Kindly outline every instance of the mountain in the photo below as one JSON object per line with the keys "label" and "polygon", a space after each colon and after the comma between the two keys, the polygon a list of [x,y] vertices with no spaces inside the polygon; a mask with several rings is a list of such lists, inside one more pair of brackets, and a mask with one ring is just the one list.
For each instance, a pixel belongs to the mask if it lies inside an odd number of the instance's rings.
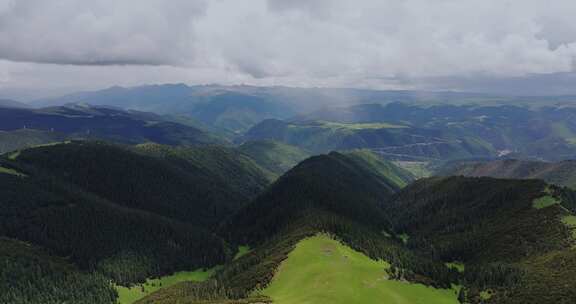
{"label": "mountain", "polygon": [[[156,158],[156,151],[163,149],[150,146],[141,146],[134,151],[123,147],[104,143],[75,141],[68,143],[27,149],[13,154],[13,160],[25,169],[29,167],[54,175],[61,179],[126,207],[140,209],[204,226],[213,227],[222,219],[250,200],[268,185],[267,176],[251,163],[244,167],[233,157],[226,158],[201,148],[164,148],[165,153],[175,154]],[[228,177],[220,167],[212,166],[207,170],[208,161],[222,163],[221,167],[235,169],[231,172],[239,176],[234,179]],[[253,189],[246,189],[245,180],[254,180]],[[147,186],[136,191],[135,187],[139,184]],[[193,160],[194,156],[204,157],[202,160]]]}
{"label": "mountain", "polygon": [[[50,143],[64,139],[104,139],[117,142],[135,144],[133,143],[154,142],[173,145],[179,144],[198,145],[225,143],[220,138],[199,129],[170,121],[158,115],[148,113],[122,110],[104,107],[95,107],[79,105],[39,109],[18,109],[0,108],[0,138],[5,138],[0,143],[1,148],[0,152],[4,152],[34,144],[43,144]],[[17,142],[10,140],[16,137],[18,138]]]}
{"label": "mountain", "polygon": [[[193,303],[205,299],[220,303],[289,303],[307,301],[318,303],[328,299],[334,303],[348,303],[360,299],[366,303],[379,303],[384,299],[414,303],[426,298],[426,303],[570,303],[576,296],[571,278],[576,274],[576,258],[573,247],[576,242],[575,225],[576,196],[573,192],[535,180],[512,180],[458,177],[421,179],[402,189],[391,187],[387,178],[352,161],[351,157],[337,152],[308,159],[289,171],[264,193],[225,223],[223,229],[231,242],[249,244],[253,251],[229,263],[207,281],[181,283],[154,293],[137,302],[143,304]],[[312,286],[320,280],[322,288]]]}
{"label": "mountain", "polygon": [[[33,170],[30,166],[20,166],[11,162],[3,161],[0,177],[2,201],[0,235],[34,244],[40,246],[56,256],[65,257],[67,261],[87,273],[95,272],[107,278],[103,287],[101,281],[92,282],[94,289],[106,289],[110,280],[123,285],[130,285],[142,281],[147,278],[185,269],[193,269],[209,265],[221,264],[227,258],[228,250],[223,240],[215,236],[206,229],[139,209],[126,207],[122,202],[114,202],[71,184],[57,179],[51,174]],[[87,293],[82,299],[95,297],[94,293]],[[6,288],[18,288],[10,284]],[[9,277],[15,274],[5,273]]]}
{"label": "mountain", "polygon": [[[574,123],[576,116],[576,107],[572,104],[564,105],[548,104],[524,105],[520,103],[496,105],[486,105],[485,101],[477,104],[452,105],[444,104],[425,106],[400,103],[355,105],[347,107],[331,107],[294,118],[293,123],[298,122],[302,123],[319,120],[351,125],[366,124],[382,124],[402,125],[437,132],[437,138],[444,140],[459,140],[479,145],[492,152],[493,156],[511,154],[520,155],[524,158],[544,159],[553,161],[576,158],[576,127]],[[486,153],[475,152],[474,157],[486,156]]]}
{"label": "mountain", "polygon": [[237,236],[233,239],[238,239],[249,244],[271,235],[279,231],[292,220],[302,216],[302,212],[316,208],[339,215],[344,214],[349,218],[382,228],[384,216],[380,210],[379,203],[401,188],[394,182],[400,177],[381,175],[379,171],[366,169],[363,163],[353,156],[333,152],[327,155],[315,156],[302,162],[282,176],[263,194],[254,201],[239,211],[228,223],[228,227],[236,227],[229,232]]}
{"label": "mountain", "polygon": [[458,162],[454,164],[450,164],[440,170],[439,174],[444,175],[481,176],[486,176],[498,178],[533,179],[541,179],[552,184],[576,188],[576,161],[569,160],[558,162],[547,162],[523,160],[511,159],[498,160],[481,162]]}
{"label": "mountain", "polygon": [[401,122],[395,123],[344,123],[321,121],[290,122],[270,119],[262,122],[250,129],[244,136],[244,140],[274,140],[297,146],[315,153],[325,153],[333,150],[370,149],[379,154],[392,159],[406,160],[433,160],[457,158],[465,158],[477,155],[490,156],[495,152],[483,143],[471,138],[464,137],[458,138],[452,136],[441,130],[422,128],[416,128]]}
{"label": "mountain", "polygon": [[354,163],[368,171],[374,172],[376,175],[384,176],[398,188],[402,188],[413,182],[416,178],[413,174],[389,161],[384,160],[375,153],[368,150],[355,150],[344,154],[351,159]]}
{"label": "mountain", "polygon": [[239,152],[236,148],[212,145],[208,146],[188,147],[174,147],[149,143],[136,146],[136,151],[142,152],[148,155],[156,156],[169,161],[175,165],[182,168],[191,168],[188,170],[201,170],[209,174],[229,187],[233,187],[235,192],[240,195],[235,198],[238,200],[248,200],[253,198],[262,192],[272,181],[276,175],[260,165],[250,157]]}
{"label": "mountain", "polygon": [[277,176],[281,175],[292,168],[300,162],[309,157],[310,153],[303,150],[295,146],[288,145],[280,142],[268,140],[261,141],[249,141],[244,143],[237,148],[242,153],[248,156],[264,168],[265,168]]}
{"label": "mountain", "polygon": [[[413,281],[405,285],[408,293],[421,287],[429,292],[425,295],[441,295],[456,300],[456,294],[449,290],[450,282],[455,282],[457,273],[440,262],[415,255],[402,245],[397,236],[389,233],[387,216],[383,211],[383,204],[399,189],[389,176],[383,175],[381,170],[369,169],[355,156],[333,152],[327,155],[314,156],[302,162],[282,176],[262,194],[228,220],[221,228],[221,234],[226,235],[230,242],[249,245],[253,251],[227,264],[211,278],[203,282],[184,282],[151,294],[136,303],[192,303],[207,299],[219,303],[267,303],[277,301],[272,282],[277,282],[278,269],[286,270],[292,255],[298,254],[298,248],[306,245],[310,241],[328,242],[332,247],[320,247],[315,254],[329,256],[336,253],[332,246],[355,256],[339,256],[338,263],[348,263],[356,271],[363,272],[370,258],[388,260],[393,267],[376,264],[369,267],[378,274],[374,279],[385,280],[394,291],[401,292],[390,277],[398,267],[414,270],[405,276]],[[317,289],[304,284],[291,292],[305,298]],[[329,263],[313,274],[334,273]],[[331,236],[317,235],[321,232],[329,233],[343,243],[336,245]],[[351,281],[349,276],[347,283],[362,285],[362,281]],[[339,293],[328,290],[332,297],[338,297]],[[421,284],[427,284],[438,288],[425,287]],[[312,270],[305,269],[306,273],[312,275]],[[296,266],[292,271],[304,270]],[[357,259],[365,261],[357,265]],[[379,299],[372,297],[369,303]]]}
{"label": "mountain", "polygon": [[[428,256],[448,262],[457,261],[465,266],[463,281],[467,300],[472,303],[482,303],[488,296],[491,303],[568,303],[576,298],[573,284],[566,284],[576,273],[576,255],[573,248],[576,241],[573,223],[576,206],[573,192],[535,180],[508,180],[504,179],[456,177],[436,178],[420,180],[403,189],[385,208],[395,232],[405,234],[409,248]],[[558,268],[556,263],[562,263],[562,269]]]}
{"label": "mountain", "polygon": [[[246,142],[244,148],[215,146],[177,147],[148,143],[129,147],[101,142],[70,141],[65,143],[26,149],[3,155],[0,160],[0,243],[0,265],[0,299],[22,300],[22,290],[29,290],[33,300],[54,303],[69,301],[80,303],[116,303],[116,292],[142,290],[137,296],[122,303],[157,304],[184,303],[290,303],[302,301],[348,303],[361,299],[363,303],[379,303],[383,300],[417,303],[493,303],[499,304],[570,303],[576,296],[572,278],[576,275],[576,192],[533,179],[525,180],[466,177],[434,177],[415,180],[411,174],[367,150],[337,152],[309,157],[280,175],[262,165],[282,155],[289,156],[298,149],[273,142]],[[267,157],[250,157],[249,150]],[[178,272],[196,270],[203,275]],[[68,279],[76,282],[62,286]]]}
{"label": "mountain", "polygon": [[132,87],[112,87],[104,90],[81,92],[55,98],[39,100],[32,103],[41,106],[61,106],[67,104],[84,103],[92,105],[110,106],[162,114],[184,115],[228,134],[238,134],[267,118],[284,119],[313,112],[331,111],[334,107],[344,107],[363,104],[384,104],[399,102],[429,106],[433,104],[471,104],[480,102],[492,105],[520,104],[531,105],[561,105],[570,104],[575,100],[573,96],[551,96],[527,97],[501,96],[473,93],[451,92],[395,91],[335,88],[301,88],[274,86],[273,87],[208,85],[163,84]]}
{"label": "mountain", "polygon": [[[223,147],[172,147],[149,144],[134,147],[95,142],[70,141],[65,143],[30,148],[4,155],[0,160],[0,195],[4,198],[0,203],[0,236],[27,242],[45,249],[52,258],[65,257],[67,262],[77,268],[69,274],[63,273],[64,278],[85,275],[85,281],[78,282],[81,288],[90,288],[77,303],[115,303],[116,299],[108,296],[109,281],[127,286],[142,282],[147,278],[160,276],[183,270],[191,270],[223,264],[234,256],[237,249],[215,234],[220,224],[264,190],[271,180],[268,173],[247,157]],[[80,297],[74,292],[60,288],[57,299]],[[42,295],[47,297],[55,286],[36,280],[40,289],[53,288]],[[1,291],[11,291],[22,287],[9,284],[0,286]],[[42,280],[51,278],[49,274],[40,271],[34,279]],[[15,273],[0,273],[2,281]],[[16,268],[9,259],[3,257],[0,263],[5,262]],[[26,266],[43,268],[41,260],[39,266]],[[53,276],[61,276],[57,270]]]}
{"label": "mountain", "polygon": [[256,87],[240,86],[187,86],[183,84],[167,84],[165,85],[154,85],[128,88],[120,87],[113,87],[105,90],[77,93],[52,99],[37,101],[36,104],[47,105],[62,105],[72,103],[84,103],[92,105],[121,107],[121,108],[165,114],[188,116],[202,123],[225,132],[240,132],[267,118],[286,118],[294,114],[294,109],[286,105],[286,103],[269,96],[268,90],[261,90]]}
{"label": "mountain", "polygon": [[0,108],[29,108],[30,106],[26,104],[17,101],[6,99],[1,99],[0,97]]}

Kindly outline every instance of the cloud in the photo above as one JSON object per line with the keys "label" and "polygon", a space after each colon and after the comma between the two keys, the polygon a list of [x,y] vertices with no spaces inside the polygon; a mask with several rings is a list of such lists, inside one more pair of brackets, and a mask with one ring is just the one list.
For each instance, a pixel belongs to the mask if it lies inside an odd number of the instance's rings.
{"label": "cloud", "polygon": [[[576,26],[571,17],[576,11],[576,2],[568,0],[558,0],[553,6],[542,0],[441,0],[437,1],[419,0],[366,0],[362,1],[326,0],[295,1],[269,0],[267,4],[268,11],[252,14],[249,20],[237,21],[237,26],[215,36],[224,38],[214,45],[226,46],[223,51],[227,59],[244,72],[257,77],[271,77],[289,74],[316,77],[335,77],[344,73],[362,78],[409,77],[485,74],[517,76],[533,73],[550,73],[570,70],[572,58],[576,55]],[[231,40],[227,37],[241,37],[241,41]],[[248,55],[241,52],[247,48],[251,50]]]}
{"label": "cloud", "polygon": [[[26,83],[26,76],[39,85],[43,80],[33,74],[47,75],[48,69],[62,78],[46,79],[45,84],[60,81],[71,83],[169,81],[182,77],[183,81],[324,86],[396,87],[400,85],[418,86],[418,80],[435,78],[494,79],[570,71],[576,55],[576,23],[572,22],[576,11],[576,3],[572,0],[556,0],[553,5],[544,0],[246,0],[91,0],[0,0],[0,60],[24,63],[12,66],[5,85]],[[114,73],[109,79],[95,79],[90,75],[105,75]],[[48,68],[35,63],[52,63]],[[134,68],[142,65],[152,66],[148,68]],[[70,69],[60,65],[74,65]],[[158,69],[154,66],[170,66]]]}
{"label": "cloud", "polygon": [[181,64],[191,56],[194,34],[194,21],[202,16],[205,11],[206,5],[204,1],[196,0],[144,0],[132,1],[100,0],[82,1],[74,0],[0,0],[0,58],[13,61],[18,61],[80,65],[127,65],[142,64],[146,65]]}

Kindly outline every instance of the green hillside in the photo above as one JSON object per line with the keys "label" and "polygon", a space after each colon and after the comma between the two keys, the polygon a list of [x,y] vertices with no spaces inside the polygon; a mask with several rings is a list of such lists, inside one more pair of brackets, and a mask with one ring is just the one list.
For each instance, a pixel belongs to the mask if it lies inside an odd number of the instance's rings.
{"label": "green hillside", "polygon": [[399,188],[402,188],[406,186],[416,179],[414,175],[408,171],[398,166],[391,162],[384,160],[374,153],[369,150],[356,150],[345,154],[350,158],[358,165],[369,171],[373,171],[378,175],[386,177]]}
{"label": "green hillside", "polygon": [[390,268],[389,264],[384,261],[375,261],[363,254],[348,247],[326,235],[317,235],[300,241],[279,268],[269,286],[259,293],[270,297],[274,303],[283,304],[312,303],[332,303],[336,304],[359,303],[386,303],[409,304],[423,303],[436,304],[457,304],[457,290],[445,289],[437,289],[419,284],[390,280],[386,270]]}
{"label": "green hillside", "polygon": [[277,141],[264,140],[262,141],[250,141],[243,144],[237,148],[243,153],[251,158],[264,168],[265,168],[279,176],[292,168],[301,161],[302,161],[311,155],[307,152],[295,146],[288,145]]}

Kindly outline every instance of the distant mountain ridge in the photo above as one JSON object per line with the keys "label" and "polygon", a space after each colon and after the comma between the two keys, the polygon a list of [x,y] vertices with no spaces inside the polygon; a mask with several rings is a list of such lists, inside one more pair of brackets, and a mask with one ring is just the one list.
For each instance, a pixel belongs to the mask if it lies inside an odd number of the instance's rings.
{"label": "distant mountain ridge", "polygon": [[132,87],[113,87],[102,90],[75,93],[55,98],[50,98],[36,101],[31,104],[43,106],[56,106],[72,103],[85,103],[93,105],[105,105],[164,114],[183,114],[202,122],[229,132],[242,132],[263,120],[268,118],[283,119],[306,114],[311,112],[324,111],[330,112],[335,107],[346,107],[354,105],[377,103],[384,104],[395,102],[424,105],[437,104],[467,104],[482,103],[488,105],[504,105],[510,102],[532,105],[572,104],[576,98],[568,96],[528,97],[501,96],[475,93],[383,90],[333,88],[304,88],[275,86],[265,87],[242,85],[202,85],[164,84]]}
{"label": "distant mountain ridge", "polygon": [[7,99],[1,99],[0,97],[0,108],[30,108],[30,105],[16,101]]}
{"label": "distant mountain ridge", "polygon": [[546,162],[510,159],[481,162],[465,162],[458,164],[451,165],[441,170],[437,174],[446,175],[479,176],[486,176],[498,178],[525,179],[541,179],[553,184],[576,188],[576,161],[572,160],[568,160],[559,162]]}
{"label": "distant mountain ridge", "polygon": [[[0,108],[0,138],[6,138],[6,141],[0,142],[0,153],[19,148],[26,147],[30,144],[44,144],[65,139],[103,139],[115,142],[134,144],[148,142],[176,145],[195,145],[218,144],[226,143],[226,141],[212,134],[194,127],[174,122],[162,116],[151,113],[124,110],[108,107],[99,107],[84,105],[68,105],[70,106],[30,109]],[[18,136],[25,136],[15,141],[8,141],[8,138]]]}

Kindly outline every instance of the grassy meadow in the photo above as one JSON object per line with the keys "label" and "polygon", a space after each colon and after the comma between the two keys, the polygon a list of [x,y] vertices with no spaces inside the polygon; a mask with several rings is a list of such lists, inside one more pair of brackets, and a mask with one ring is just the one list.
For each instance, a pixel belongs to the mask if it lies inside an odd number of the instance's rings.
{"label": "grassy meadow", "polygon": [[260,293],[269,297],[277,304],[295,304],[318,303],[344,304],[355,303],[371,304],[382,303],[409,304],[458,304],[457,291],[453,289],[437,289],[418,284],[389,280],[386,270],[390,265],[384,261],[375,261],[365,255],[346,246],[326,235],[320,234],[301,241],[282,264],[270,285]]}

